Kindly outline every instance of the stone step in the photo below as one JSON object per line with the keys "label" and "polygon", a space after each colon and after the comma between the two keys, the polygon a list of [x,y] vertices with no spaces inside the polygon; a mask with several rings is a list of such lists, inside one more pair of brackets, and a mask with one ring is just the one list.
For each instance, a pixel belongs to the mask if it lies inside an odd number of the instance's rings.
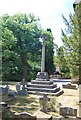
{"label": "stone step", "polygon": [[64,92],[65,91],[61,90],[57,92],[56,95],[57,97],[63,94]]}
{"label": "stone step", "polygon": [[53,83],[53,81],[43,81],[31,80],[31,83],[34,84],[39,84],[52,85]]}
{"label": "stone step", "polygon": [[47,95],[57,96],[57,97],[63,94],[65,92],[62,90],[57,91],[59,92],[53,93],[45,92],[33,91],[28,91],[29,94],[42,95],[46,94]]}
{"label": "stone step", "polygon": [[31,87],[40,88],[53,88],[57,87],[57,84],[48,85],[42,84],[35,84],[29,83],[28,82],[27,87]]}
{"label": "stone step", "polygon": [[48,88],[50,89],[46,88],[40,88],[42,89],[38,88],[30,87],[26,87],[28,91],[35,91],[44,92],[55,93],[59,91],[60,89],[60,87],[57,87],[52,89]]}
{"label": "stone step", "polygon": [[36,78],[36,81],[49,81],[49,79],[44,79]]}

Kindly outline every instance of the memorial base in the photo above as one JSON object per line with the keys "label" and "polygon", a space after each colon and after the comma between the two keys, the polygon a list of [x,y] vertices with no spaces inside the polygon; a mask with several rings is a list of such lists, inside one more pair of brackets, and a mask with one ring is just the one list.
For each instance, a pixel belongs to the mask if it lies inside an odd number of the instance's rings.
{"label": "memorial base", "polygon": [[38,72],[36,78],[36,80],[49,80],[48,73],[46,72]]}

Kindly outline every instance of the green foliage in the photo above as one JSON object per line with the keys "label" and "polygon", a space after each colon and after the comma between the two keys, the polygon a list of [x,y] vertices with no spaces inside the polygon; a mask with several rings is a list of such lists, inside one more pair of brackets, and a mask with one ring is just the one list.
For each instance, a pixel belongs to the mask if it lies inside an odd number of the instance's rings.
{"label": "green foliage", "polygon": [[[23,78],[27,79],[29,72],[32,68],[30,64],[30,63],[34,61],[38,62],[37,64],[41,64],[37,61],[41,60],[40,59],[40,54],[41,44],[39,40],[40,34],[41,36],[41,31],[40,27],[37,22],[38,22],[38,18],[30,14],[29,15],[23,14],[17,14],[13,16],[11,16],[5,15],[1,17],[1,23],[2,21],[1,27],[2,25],[2,31],[1,38],[2,36],[3,57],[2,56],[3,62],[3,80],[15,80],[13,79],[19,80]],[[6,68],[6,72],[5,70]]]}
{"label": "green foliage", "polygon": [[67,27],[64,32],[64,30],[62,30],[62,38],[64,50],[65,56],[64,56],[67,62],[67,66],[69,67],[70,71],[70,75],[71,77],[75,77],[75,78],[79,76],[81,73],[80,67],[81,65],[81,56],[80,58],[81,54],[80,56],[81,50],[81,26],[80,28],[81,24],[81,18],[80,20],[81,16],[81,11],[80,13],[81,7],[81,3],[78,5],[77,6],[75,12],[72,16],[72,14],[69,15],[69,20],[67,20],[63,15],[63,19]]}
{"label": "green foliage", "polygon": [[54,43],[53,42],[54,38],[52,34],[51,29],[47,29],[46,33],[47,37],[46,42],[46,70],[49,74],[53,74],[54,70],[55,72],[55,67],[53,59],[54,55]]}
{"label": "green foliage", "polygon": [[61,46],[61,47],[57,49],[57,55],[55,57],[55,62],[57,67],[57,64],[60,68],[60,72],[63,77],[65,77],[69,78],[70,76],[70,71],[67,61],[64,49],[64,46]]}

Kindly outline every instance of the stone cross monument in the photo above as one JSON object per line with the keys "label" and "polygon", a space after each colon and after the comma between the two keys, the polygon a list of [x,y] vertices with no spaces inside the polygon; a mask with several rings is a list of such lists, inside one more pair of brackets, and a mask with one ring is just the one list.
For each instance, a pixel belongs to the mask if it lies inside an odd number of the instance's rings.
{"label": "stone cross monument", "polygon": [[41,37],[42,41],[42,53],[41,66],[41,72],[38,72],[37,77],[36,75],[36,80],[48,80],[48,74],[49,73],[45,72],[45,45],[46,35],[44,34],[43,33]]}

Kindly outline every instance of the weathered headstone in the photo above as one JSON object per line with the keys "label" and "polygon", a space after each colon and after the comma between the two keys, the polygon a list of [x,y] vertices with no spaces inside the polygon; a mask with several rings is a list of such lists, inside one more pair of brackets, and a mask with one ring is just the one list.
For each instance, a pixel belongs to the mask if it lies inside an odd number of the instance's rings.
{"label": "weathered headstone", "polygon": [[20,91],[20,90],[21,85],[20,84],[16,84],[16,90],[19,91]]}
{"label": "weathered headstone", "polygon": [[[26,82],[24,78],[21,82],[21,84],[16,84],[16,88],[18,96],[19,95],[23,95],[24,96],[28,95],[25,89],[25,86]],[[22,84],[22,88],[21,90],[21,86]]]}
{"label": "weathered headstone", "polygon": [[75,108],[63,106],[60,106],[60,111],[59,109],[60,115],[61,115],[65,117],[68,116],[77,116],[77,109]]}
{"label": "weathered headstone", "polygon": [[7,85],[5,86],[1,86],[0,89],[0,93],[3,94],[8,94],[9,86]]}

